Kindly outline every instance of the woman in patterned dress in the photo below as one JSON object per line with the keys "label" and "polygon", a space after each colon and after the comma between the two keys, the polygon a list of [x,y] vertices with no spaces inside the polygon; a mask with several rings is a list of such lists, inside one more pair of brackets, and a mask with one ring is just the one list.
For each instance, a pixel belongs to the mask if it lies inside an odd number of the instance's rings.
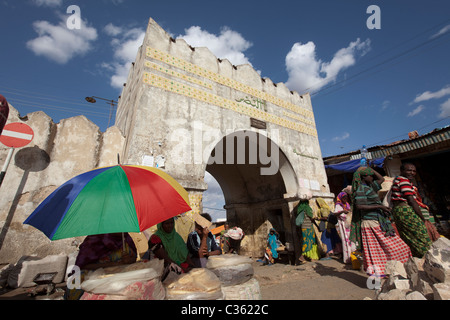
{"label": "woman in patterned dress", "polygon": [[314,220],[312,208],[309,206],[309,202],[307,201],[301,201],[297,209],[297,213],[299,221],[299,227],[301,227],[302,249],[302,253],[299,259],[298,264],[303,264],[309,261],[320,260],[320,253],[317,245],[316,236],[313,225],[314,224]]}
{"label": "woman in patterned dress", "polygon": [[392,191],[393,215],[396,227],[401,238],[408,244],[414,257],[422,258],[429,249],[432,243],[427,231],[425,223],[426,220],[418,203],[416,197],[416,193],[412,184],[411,180],[415,177],[416,169],[414,165],[410,163],[405,163],[400,167],[401,175],[395,178],[391,189]]}
{"label": "woman in patterned dress", "polygon": [[399,261],[403,263],[407,261],[411,256],[411,251],[407,244],[396,234],[389,219],[390,212],[390,208],[383,205],[380,200],[377,193],[381,188],[384,178],[374,170],[368,167],[360,167],[354,174],[352,185],[352,223],[350,236],[350,240],[355,243],[357,250],[362,251],[364,268],[367,274],[381,277],[385,275],[385,266],[387,261],[392,260]]}
{"label": "woman in patterned dress", "polygon": [[350,239],[350,223],[347,222],[351,220],[351,207],[348,193],[343,191],[338,194],[336,201],[334,214],[338,216],[338,223],[337,225],[338,231],[342,240],[343,258],[343,262],[347,264],[351,263],[351,253],[356,250],[356,246]]}

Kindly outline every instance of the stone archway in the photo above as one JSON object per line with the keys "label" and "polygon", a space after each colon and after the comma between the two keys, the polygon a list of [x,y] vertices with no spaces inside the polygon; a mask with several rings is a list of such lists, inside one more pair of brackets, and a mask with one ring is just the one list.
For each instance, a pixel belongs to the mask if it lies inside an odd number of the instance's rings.
{"label": "stone archway", "polygon": [[293,244],[297,243],[296,235],[292,232],[291,215],[293,204],[299,198],[295,197],[298,188],[296,175],[289,161],[285,155],[275,143],[262,134],[254,131],[242,130],[225,136],[216,146],[211,153],[206,169],[217,181],[221,187],[225,198],[225,208],[227,212],[227,219],[231,226],[236,225],[242,228],[247,235],[242,244],[242,253],[257,257],[262,255],[269,229],[273,227],[278,231],[282,242]]}

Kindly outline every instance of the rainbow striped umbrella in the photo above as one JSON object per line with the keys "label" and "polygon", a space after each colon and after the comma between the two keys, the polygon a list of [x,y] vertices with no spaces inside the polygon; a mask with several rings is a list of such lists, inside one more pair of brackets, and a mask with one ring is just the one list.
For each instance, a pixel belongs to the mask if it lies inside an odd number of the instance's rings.
{"label": "rainbow striped umbrella", "polygon": [[124,232],[141,232],[163,221],[182,213],[191,211],[187,191],[174,179],[164,171],[151,167],[128,165],[118,165],[93,170],[77,176],[63,184],[42,202],[24,223],[32,226],[40,230],[51,240],[55,240],[88,235]]}

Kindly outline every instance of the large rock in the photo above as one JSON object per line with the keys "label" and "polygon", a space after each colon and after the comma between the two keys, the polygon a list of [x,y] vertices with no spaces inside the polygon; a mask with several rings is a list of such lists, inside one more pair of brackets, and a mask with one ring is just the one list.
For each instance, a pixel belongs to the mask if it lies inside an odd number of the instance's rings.
{"label": "large rock", "polygon": [[450,300],[450,284],[444,283],[437,283],[433,285],[434,299],[435,300]]}
{"label": "large rock", "polygon": [[406,295],[406,300],[427,300],[427,298],[419,292],[418,291],[414,291]]}
{"label": "large rock", "polygon": [[438,283],[450,282],[450,240],[446,238],[442,237],[434,242],[432,246],[429,251],[425,255],[425,259],[423,267],[425,272],[432,281]]}
{"label": "large rock", "polygon": [[384,293],[380,293],[377,298],[379,300],[406,300],[406,296],[409,292],[405,290],[399,289],[393,289],[388,292]]}
{"label": "large rock", "polygon": [[407,279],[408,276],[406,271],[402,262],[393,260],[391,260],[386,262],[385,271],[386,275],[393,276],[397,276],[402,278]]}
{"label": "large rock", "polygon": [[427,277],[425,273],[421,272],[422,273],[416,273],[412,275],[411,276],[409,282],[410,280],[410,286],[412,290],[419,292],[427,298],[432,300],[434,295],[432,287],[432,281]]}
{"label": "large rock", "polygon": [[421,259],[414,257],[412,257],[406,261],[403,266],[406,272],[408,278],[409,278],[414,274],[418,273],[419,271],[419,267],[422,271],[423,269],[423,262],[421,262]]}
{"label": "large rock", "polygon": [[382,288],[382,292],[385,293],[392,290],[396,289],[405,290],[409,290],[410,288],[410,281],[407,279],[401,279],[395,276],[391,276],[383,283]]}

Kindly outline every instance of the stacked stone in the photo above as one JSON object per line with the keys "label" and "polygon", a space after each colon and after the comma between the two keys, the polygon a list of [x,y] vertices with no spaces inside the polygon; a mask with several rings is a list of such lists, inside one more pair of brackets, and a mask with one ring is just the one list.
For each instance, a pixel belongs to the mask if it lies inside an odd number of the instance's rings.
{"label": "stacked stone", "polygon": [[377,293],[376,300],[450,300],[450,240],[444,237],[440,237],[432,246],[422,259],[413,257],[403,264],[397,261],[389,261],[386,265],[386,273],[388,277],[382,284]]}

